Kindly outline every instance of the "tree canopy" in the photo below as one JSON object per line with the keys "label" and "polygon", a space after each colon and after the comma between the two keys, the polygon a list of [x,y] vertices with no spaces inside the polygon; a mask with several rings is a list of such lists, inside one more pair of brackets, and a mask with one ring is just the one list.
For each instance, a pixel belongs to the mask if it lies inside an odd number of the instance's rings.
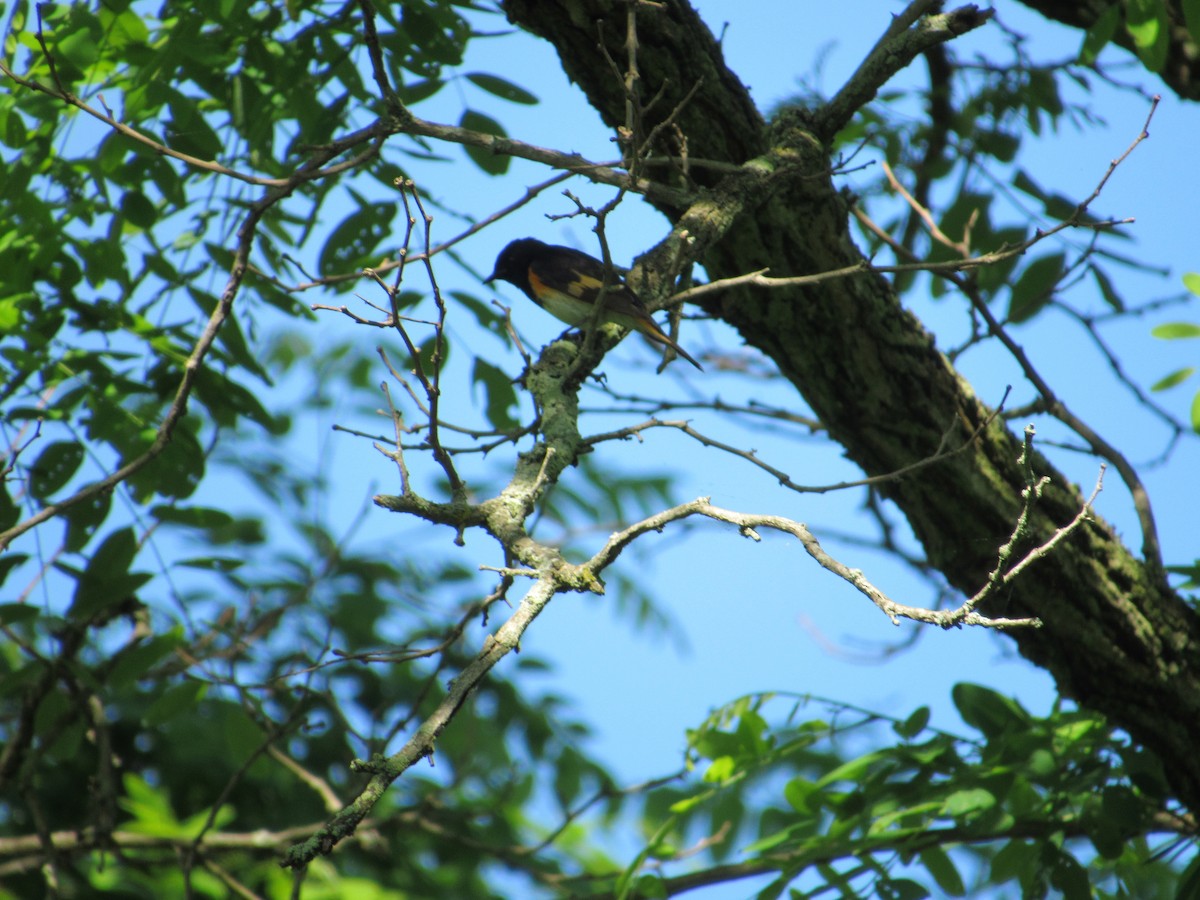
{"label": "tree canopy", "polygon": [[[1161,92],[1195,101],[1200,8],[1187,2],[1026,3],[1052,21],[1053,56],[1003,13],[920,1],[836,23],[860,53],[835,81],[814,61],[780,58],[765,31],[750,33],[789,90],[767,109],[728,59],[741,12],[683,0],[406,0],[395,3],[14,4],[6,14],[0,109],[0,351],[4,476],[1,506],[0,896],[141,897],[844,896],[1200,897],[1195,813],[1200,797],[1200,633],[1195,536],[1170,510],[1193,503],[1200,392],[1176,354],[1196,337],[1194,261],[1136,239],[1140,209],[1111,209],[1113,187],[1156,140]],[[745,653],[778,664],[783,677],[734,688],[732,653],[701,659],[717,687],[694,687],[705,711],[676,732],[667,768],[638,765],[642,735],[629,728],[630,759],[605,756],[590,733],[599,710],[575,703],[555,669],[591,653],[641,715],[667,720],[684,678],[638,668],[629,641],[679,642],[690,612],[719,640],[756,627]],[[881,710],[799,678],[769,603],[784,593],[793,609],[827,596],[902,631],[867,655],[940,671],[939,696]],[[979,666],[950,665],[955,645],[1016,654],[1053,680],[1055,698],[1036,711]],[[525,234],[596,257],[581,269],[576,255],[492,271],[500,248]],[[527,301],[556,279],[596,309],[567,330]],[[590,598],[619,625],[616,639],[579,619],[549,621]],[[1081,156],[1058,168],[1038,156],[1064,133],[1083,135]],[[1186,209],[1191,166],[1179,156],[1175,200]],[[1051,182],[1067,167],[1087,173],[1077,193]]]}

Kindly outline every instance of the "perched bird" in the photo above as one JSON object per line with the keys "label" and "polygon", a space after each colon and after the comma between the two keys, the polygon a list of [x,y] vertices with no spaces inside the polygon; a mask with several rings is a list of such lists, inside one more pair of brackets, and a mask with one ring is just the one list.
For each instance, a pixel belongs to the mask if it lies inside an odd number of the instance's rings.
{"label": "perched bird", "polygon": [[[572,326],[587,326],[591,321],[594,307],[604,284],[605,269],[602,262],[582,252],[563,246],[549,245],[532,238],[522,238],[509,243],[498,256],[494,271],[484,283],[502,280],[515,285],[537,304],[560,320]],[[680,356],[702,371],[700,364],[661,329],[633,290],[614,274],[603,299],[604,308],[601,319],[641,333],[654,342],[670,347]]]}

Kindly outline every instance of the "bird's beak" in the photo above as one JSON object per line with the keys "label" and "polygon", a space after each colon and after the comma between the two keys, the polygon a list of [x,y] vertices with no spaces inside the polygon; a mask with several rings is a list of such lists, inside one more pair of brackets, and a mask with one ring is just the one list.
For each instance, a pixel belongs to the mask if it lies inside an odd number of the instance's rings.
{"label": "bird's beak", "polygon": [[483,283],[489,285],[497,279],[499,272],[493,272],[488,278],[484,279]]}

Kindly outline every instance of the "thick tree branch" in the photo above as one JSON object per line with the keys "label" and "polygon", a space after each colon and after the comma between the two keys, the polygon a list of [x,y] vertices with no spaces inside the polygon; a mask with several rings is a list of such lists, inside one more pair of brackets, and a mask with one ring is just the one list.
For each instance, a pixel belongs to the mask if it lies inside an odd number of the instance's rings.
{"label": "thick tree branch", "polygon": [[880,88],[898,72],[907,67],[917,56],[943,44],[947,41],[983,25],[995,14],[990,10],[979,10],[975,5],[967,5],[948,13],[920,17],[933,4],[925,0],[917,0],[899,16],[841,90],[817,114],[814,131],[826,141],[831,140],[859,110],[873,99]]}
{"label": "thick tree branch", "polygon": [[[678,124],[703,157],[744,164],[740,173],[718,181],[712,171],[698,174],[712,190],[702,203],[683,210],[670,203],[656,203],[677,225],[660,258],[668,260],[682,245],[699,254],[711,277],[720,279],[767,268],[779,278],[834,271],[864,264],[849,234],[847,204],[833,184],[827,150],[798,110],[769,128],[758,116],[745,89],[724,64],[719,47],[691,7],[673,2],[639,17],[639,72],[649,91],[668,84],[661,106],[671,110],[699,74],[704,83],[680,114]],[[1005,588],[1006,615],[1041,618],[1046,627],[1010,632],[1023,655],[1052,673],[1062,693],[1103,713],[1161,756],[1176,794],[1195,809],[1200,801],[1200,624],[1195,613],[1117,539],[1109,525],[1093,518],[1039,562],[1035,577],[1022,578]],[[958,421],[960,439],[980,428],[991,415],[913,316],[901,307],[887,282],[876,273],[864,272],[810,287],[733,289],[699,301],[705,312],[731,324],[747,343],[769,356],[803,396],[832,436],[870,476],[891,472],[931,455],[943,438],[946,421]],[[881,489],[903,510],[931,560],[960,591],[971,594],[995,566],[994,549],[1004,541],[1022,505],[1021,443],[995,419],[965,453]],[[579,0],[566,10],[529,0],[506,0],[509,18],[554,43],[567,71],[607,122],[619,125],[625,108],[597,49],[594,22],[610,14],[613,6],[600,0]],[[1034,468],[1051,478],[1029,520],[1031,539],[1041,545],[1075,517],[1085,503],[1077,488],[1035,453]]]}

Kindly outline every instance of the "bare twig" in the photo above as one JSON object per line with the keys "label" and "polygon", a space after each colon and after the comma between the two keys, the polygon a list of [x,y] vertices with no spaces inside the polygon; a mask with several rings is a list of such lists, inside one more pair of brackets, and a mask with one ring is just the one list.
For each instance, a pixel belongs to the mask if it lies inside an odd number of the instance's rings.
{"label": "bare twig", "polygon": [[774,477],[781,486],[798,493],[814,493],[819,494],[865,486],[876,486],[902,477],[955,456],[970,448],[1000,413],[1008,394],[1007,389],[1003,399],[971,435],[967,436],[958,446],[948,447],[951,437],[957,429],[956,421],[943,435],[938,448],[929,456],[889,473],[835,484],[812,486],[794,483],[790,475],[760,459],[755,451],[742,449],[709,437],[697,431],[686,421],[667,421],[654,418],[640,424],[585,438],[585,445],[592,446],[608,440],[627,440],[650,428],[661,427],[677,429],[707,447],[712,447],[745,460]]}
{"label": "bare twig", "polygon": [[740,513],[713,506],[705,496],[651,516],[611,536],[606,545],[583,566],[597,574],[613,562],[628,545],[643,534],[660,531],[669,524],[695,515],[699,515],[736,526],[743,535],[757,541],[761,539],[755,529],[768,528],[789,534],[798,539],[807,553],[823,567],[849,583],[866,596],[897,625],[905,618],[945,628],[964,624],[988,628],[1039,627],[1041,622],[1033,618],[1014,619],[983,616],[973,610],[937,611],[897,603],[872,584],[860,570],[853,569],[833,558],[821,547],[819,542],[803,524],[780,516]]}
{"label": "bare twig", "polygon": [[1028,535],[1031,512],[1050,478],[1044,476],[1037,476],[1033,469],[1033,443],[1034,429],[1031,424],[1025,429],[1022,453],[1019,462],[1026,474],[1026,487],[1022,492],[1023,506],[1009,538],[997,551],[997,563],[983,587],[954,612],[954,616],[960,620],[973,613],[976,608],[1001,587],[1008,584],[1035,561],[1048,555],[1056,545],[1089,519],[1094,502],[1102,489],[1105,466],[1101,465],[1093,491],[1071,522],[1055,531],[1046,541],[1031,550],[1015,564],[1008,564],[1018,544]]}

